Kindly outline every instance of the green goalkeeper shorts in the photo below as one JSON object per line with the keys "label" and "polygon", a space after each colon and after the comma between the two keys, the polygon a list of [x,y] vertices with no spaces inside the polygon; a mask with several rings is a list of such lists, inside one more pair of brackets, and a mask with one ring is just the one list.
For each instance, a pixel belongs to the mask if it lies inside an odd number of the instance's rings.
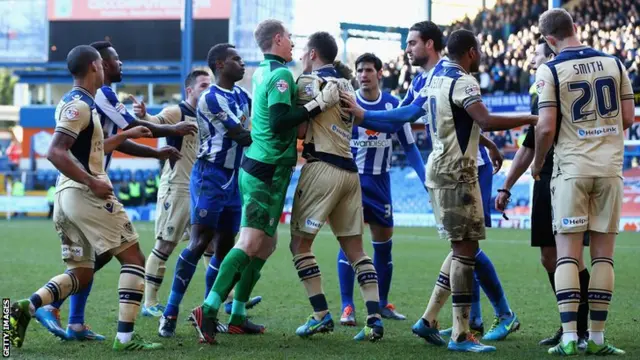
{"label": "green goalkeeper shorts", "polygon": [[274,237],[283,210],[287,191],[293,170],[291,166],[276,165],[268,164],[249,158],[245,158],[239,172],[239,187],[242,197],[243,203],[242,208],[241,227],[253,228],[264,231],[269,236]]}

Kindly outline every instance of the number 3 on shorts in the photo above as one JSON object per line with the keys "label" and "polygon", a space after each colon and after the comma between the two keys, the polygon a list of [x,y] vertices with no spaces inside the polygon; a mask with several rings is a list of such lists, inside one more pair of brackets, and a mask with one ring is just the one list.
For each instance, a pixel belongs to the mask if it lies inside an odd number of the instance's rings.
{"label": "number 3 on shorts", "polygon": [[385,213],[384,216],[385,218],[389,218],[392,214],[392,209],[391,204],[384,204]]}

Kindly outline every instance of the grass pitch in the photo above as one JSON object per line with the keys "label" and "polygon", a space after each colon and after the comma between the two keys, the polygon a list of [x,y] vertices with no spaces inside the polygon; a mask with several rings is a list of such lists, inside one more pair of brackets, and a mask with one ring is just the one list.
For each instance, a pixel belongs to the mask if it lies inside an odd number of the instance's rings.
{"label": "grass pitch", "polygon": [[[99,343],[60,342],[35,321],[30,324],[23,347],[11,349],[11,357],[18,359],[98,359],[125,358],[146,359],[172,358],[177,359],[380,359],[467,358],[471,356],[501,359],[542,359],[547,357],[546,348],[537,345],[539,340],[553,333],[559,325],[559,316],[546,274],[539,261],[539,250],[529,247],[529,231],[496,229],[488,231],[488,239],[480,245],[493,260],[512,308],[518,315],[522,324],[521,330],[502,342],[496,343],[498,352],[485,355],[456,354],[429,345],[411,334],[411,326],[422,314],[427,303],[442,261],[447,254],[448,244],[438,239],[434,228],[395,228],[393,249],[394,275],[390,298],[400,312],[407,315],[407,321],[385,321],[385,338],[379,343],[357,343],[351,339],[360,329],[337,326],[333,334],[316,336],[306,340],[295,337],[295,328],[303,323],[312,310],[303,287],[298,280],[288,248],[288,226],[279,226],[279,248],[265,266],[254,293],[263,296],[263,303],[248,312],[255,322],[267,324],[267,333],[259,336],[235,336],[223,334],[218,336],[219,346],[202,345],[197,342],[194,329],[184,321],[189,310],[202,302],[204,294],[204,266],[200,264],[183,302],[176,337],[172,339],[160,339],[157,334],[158,322],[156,318],[139,317],[135,331],[148,340],[163,342],[165,349],[156,352],[116,353],[111,348],[117,325],[118,305],[117,284],[120,266],[115,260],[97,274],[87,308],[86,321],[96,331],[106,336],[108,341]],[[10,297],[12,301],[27,297],[54,275],[65,270],[60,258],[60,245],[52,223],[44,220],[15,220],[11,222],[1,222],[3,249],[0,261],[0,287],[2,297]],[[616,281],[607,336],[612,343],[627,351],[627,358],[640,358],[640,343],[635,340],[640,314],[638,276],[640,272],[640,238],[637,233],[624,233],[619,236],[615,259]],[[340,302],[336,266],[337,242],[327,228],[318,237],[314,248],[323,276],[324,289],[336,322],[340,314]],[[147,256],[153,245],[153,223],[136,223],[142,248]],[[159,298],[165,303],[170,289],[177,253],[186,245],[182,243],[168,261],[165,280]],[[482,296],[485,329],[491,326],[493,312],[487,298]],[[365,317],[364,305],[356,287],[355,294],[358,319],[361,325]],[[451,323],[451,307],[446,305],[440,316],[441,326],[448,327]],[[62,307],[63,325],[67,321],[68,303]],[[370,257],[373,252],[367,233],[365,243]]]}

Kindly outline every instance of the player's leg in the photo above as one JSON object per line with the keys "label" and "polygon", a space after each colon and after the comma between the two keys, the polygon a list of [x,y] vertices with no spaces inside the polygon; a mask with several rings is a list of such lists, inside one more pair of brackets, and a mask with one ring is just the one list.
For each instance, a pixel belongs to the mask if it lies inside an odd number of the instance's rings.
{"label": "player's leg", "polygon": [[[284,205],[288,186],[291,178],[292,168],[285,166],[278,166],[262,163],[245,157],[243,165],[239,171],[238,180],[239,189],[243,199],[240,235],[238,240],[234,247],[224,259],[221,264],[219,273],[213,286],[202,306],[195,309],[191,314],[195,319],[194,324],[201,340],[210,343],[215,343],[215,330],[218,324],[217,317],[220,306],[244,271],[253,263],[249,271],[255,276],[256,271],[259,272],[266,259],[275,251],[277,238],[276,233],[278,224]],[[255,258],[260,259],[254,263]]]}
{"label": "player's leg", "polygon": [[553,207],[553,214],[557,255],[555,277],[556,295],[563,331],[561,342],[547,351],[551,354],[565,355],[574,355],[578,353],[577,314],[580,301],[579,258],[583,248],[583,233],[588,230],[589,208],[589,194],[593,186],[593,179],[583,178],[566,178],[557,175],[551,182],[551,188]]}
{"label": "player's leg", "polygon": [[[586,267],[584,260],[584,251],[581,251],[578,258],[580,290],[581,295],[578,310],[577,326],[578,340],[578,347],[581,351],[585,349],[587,345],[588,335],[588,321],[589,311],[588,292],[590,280],[590,276],[589,271]],[[590,240],[590,232],[584,232],[583,241],[583,245],[588,247]]]}
{"label": "player's leg", "polygon": [[588,293],[590,312],[589,340],[586,350],[586,354],[607,355],[623,355],[624,351],[609,344],[604,337],[605,326],[607,319],[609,307],[612,298],[614,286],[614,264],[613,260],[616,236],[619,226],[623,194],[623,183],[621,178],[596,178],[589,209],[589,226],[591,238],[590,248],[592,263],[592,275],[590,280]]}
{"label": "player's leg", "polygon": [[399,320],[405,320],[407,317],[399,313],[395,310],[395,306],[388,301],[393,272],[392,251],[393,215],[389,173],[379,175],[373,176],[361,177],[363,193],[363,206],[367,203],[364,192],[368,192],[367,197],[374,203],[369,204],[372,209],[373,217],[369,222],[371,231],[372,243],[374,250],[373,261],[378,277],[381,314],[383,318]]}
{"label": "player's leg", "polygon": [[357,174],[341,170],[331,177],[339,181],[335,182],[340,185],[340,190],[337,203],[328,218],[333,232],[339,240],[342,249],[352,266],[359,284],[360,290],[367,313],[366,323],[362,330],[353,338],[356,340],[378,341],[384,336],[384,330],[381,313],[380,298],[380,292],[378,284],[378,276],[372,259],[363,250],[362,235],[364,228],[360,180]]}
{"label": "player's leg", "polygon": [[145,269],[145,303],[142,309],[142,316],[152,316],[157,317],[161,316],[165,308],[159,301],[157,294],[160,287],[161,287],[166,269],[166,262],[173,252],[178,243],[182,238],[186,228],[189,226],[189,200],[186,194],[179,194],[169,188],[165,194],[161,194],[158,198],[156,206],[156,212],[158,215],[155,224],[155,244],[146,262]]}
{"label": "player's leg", "polygon": [[12,304],[9,325],[9,337],[13,346],[21,347],[25,339],[26,330],[31,319],[41,307],[64,299],[71,294],[76,293],[89,284],[93,277],[94,258],[93,249],[89,243],[72,221],[68,219],[66,214],[62,213],[61,201],[74,189],[69,189],[56,194],[56,209],[54,213],[54,222],[62,243],[62,256],[67,265],[68,270],[64,273],[54,277],[46,284],[27,299],[20,300]]}
{"label": "player's leg", "polygon": [[291,236],[290,249],[293,256],[293,262],[299,278],[305,288],[310,303],[313,309],[313,313],[304,324],[297,328],[296,332],[297,336],[306,337],[311,336],[317,333],[331,332],[334,328],[334,322],[328,308],[328,304],[323,290],[321,273],[312,250],[313,241],[338,202],[343,186],[340,175],[341,170],[321,162],[306,163],[302,168],[299,180],[294,195],[291,217]]}

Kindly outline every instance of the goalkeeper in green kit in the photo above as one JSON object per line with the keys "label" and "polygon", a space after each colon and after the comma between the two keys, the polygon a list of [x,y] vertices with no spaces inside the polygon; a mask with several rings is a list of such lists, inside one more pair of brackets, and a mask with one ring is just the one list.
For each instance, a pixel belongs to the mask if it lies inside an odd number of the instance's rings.
{"label": "goalkeeper in green kit", "polygon": [[[279,20],[265,20],[258,25],[254,33],[255,39],[265,57],[252,77],[252,126],[251,131],[252,143],[246,152],[239,174],[239,186],[243,203],[240,236],[235,246],[224,259],[215,282],[203,305],[193,310],[190,318],[202,342],[215,343],[215,334],[218,323],[217,316],[220,307],[234,285],[238,300],[234,300],[232,307],[232,319],[242,322],[245,318],[245,304],[260,276],[260,272],[267,259],[275,250],[277,238],[276,232],[292,173],[297,161],[296,139],[298,125],[309,120],[339,102],[339,90],[335,83],[327,82],[317,97],[304,106],[296,107],[296,91],[293,76],[285,64],[292,60],[293,45],[290,34]],[[264,327],[260,326],[254,333],[263,333]]]}

